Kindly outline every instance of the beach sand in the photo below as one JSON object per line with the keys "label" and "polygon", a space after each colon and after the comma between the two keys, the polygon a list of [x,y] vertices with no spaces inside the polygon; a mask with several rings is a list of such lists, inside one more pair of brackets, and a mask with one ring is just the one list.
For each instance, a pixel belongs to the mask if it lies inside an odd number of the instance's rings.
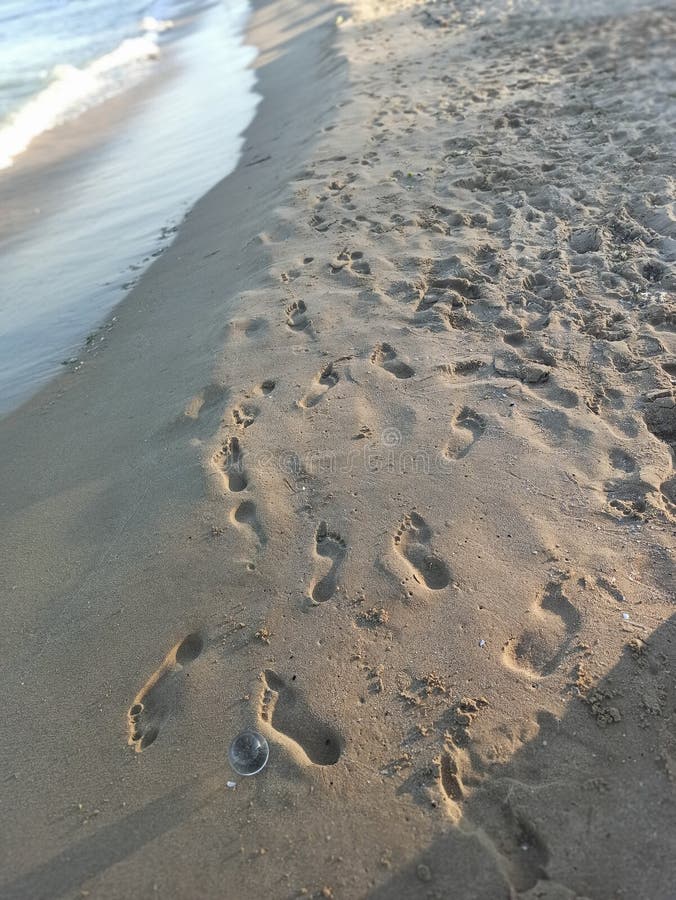
{"label": "beach sand", "polygon": [[[658,2],[457,0],[411,6],[355,0],[349,7],[277,0],[257,6],[250,26],[262,99],[238,169],[195,206],[169,249],[119,307],[102,343],[0,426],[3,728],[0,740],[3,817],[0,895],[8,900],[64,897],[469,898],[673,898],[676,881],[676,632],[674,566],[676,408],[674,138],[676,123],[676,15]],[[252,725],[270,741],[270,763],[254,778],[236,776],[226,761],[231,738]]]}

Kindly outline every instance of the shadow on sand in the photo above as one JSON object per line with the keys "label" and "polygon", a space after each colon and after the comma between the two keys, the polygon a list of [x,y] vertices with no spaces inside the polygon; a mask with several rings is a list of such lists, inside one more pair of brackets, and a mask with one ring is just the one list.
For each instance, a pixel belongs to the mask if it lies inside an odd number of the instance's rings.
{"label": "shadow on sand", "polygon": [[[538,715],[538,733],[507,762],[480,769],[473,766],[471,745],[442,756],[436,780],[442,813],[448,813],[449,829],[410,864],[369,895],[370,900],[409,900],[439,898],[498,900],[516,897],[553,900],[628,898],[667,900],[675,896],[676,868],[674,841],[676,834],[676,614],[644,641],[637,638],[630,640],[620,661],[599,683],[588,685],[582,672],[565,715],[559,720],[546,712]],[[416,773],[402,787],[429,805],[429,773]]]}

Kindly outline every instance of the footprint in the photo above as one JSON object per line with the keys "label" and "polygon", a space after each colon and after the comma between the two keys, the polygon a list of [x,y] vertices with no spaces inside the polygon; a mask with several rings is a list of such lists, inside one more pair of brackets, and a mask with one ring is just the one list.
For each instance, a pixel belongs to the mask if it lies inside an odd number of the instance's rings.
{"label": "footprint", "polygon": [[257,514],[255,503],[250,500],[244,500],[239,505],[231,514],[231,518],[233,523],[245,529],[250,529],[254,534],[260,545],[263,546],[267,543],[267,539]]}
{"label": "footprint", "polygon": [[464,406],[455,419],[453,425],[452,435],[446,450],[446,456],[455,459],[461,459],[465,457],[472,447],[484,433],[486,426],[485,419],[470,408]]}
{"label": "footprint", "polygon": [[610,479],[604,483],[603,488],[608,499],[607,506],[607,511],[613,518],[621,520],[641,520],[653,509],[655,489],[654,485],[638,477],[624,479],[620,478]]}
{"label": "footprint", "polygon": [[371,362],[381,367],[394,376],[399,379],[406,379],[412,377],[415,373],[413,369],[405,363],[397,359],[397,354],[394,348],[388,343],[380,343],[374,349],[371,355]]}
{"label": "footprint", "polygon": [[228,389],[220,384],[212,383],[207,385],[188,402],[184,409],[183,418],[194,421],[200,418],[204,413],[220,406],[220,405],[227,395]]}
{"label": "footprint", "polygon": [[221,384],[213,383],[207,385],[187,401],[181,413],[163,428],[162,432],[168,435],[177,434],[185,430],[194,430],[197,423],[208,423],[222,415],[222,408],[229,392],[228,388]]}
{"label": "footprint", "polygon": [[327,232],[330,227],[335,224],[335,220],[328,223],[322,216],[315,214],[310,218],[309,222],[310,226],[314,228],[317,232],[323,233]]}
{"label": "footprint", "polygon": [[247,428],[252,425],[259,411],[257,407],[252,404],[243,403],[238,407],[232,410],[232,414],[233,420],[237,426],[243,429]]}
{"label": "footprint", "polygon": [[546,676],[552,674],[559,666],[569,651],[579,629],[581,621],[577,610],[564,594],[560,584],[550,583],[530,613],[531,625],[523,631],[519,639],[510,639],[503,648],[503,660],[509,666],[533,676]]}
{"label": "footprint", "polygon": [[450,572],[445,562],[431,552],[430,544],[431,538],[431,531],[422,517],[415,512],[411,512],[403,521],[394,538],[395,547],[411,566],[427,587],[432,590],[441,590],[449,585],[451,578]]}
{"label": "footprint", "polygon": [[328,387],[329,388],[335,386],[341,378],[338,373],[334,368],[333,363],[330,363],[322,370],[318,377],[319,383]]}
{"label": "footprint", "polygon": [[637,467],[636,460],[629,454],[619,448],[613,448],[609,453],[609,459],[612,466],[615,469],[629,473],[634,471]]}
{"label": "footprint", "polygon": [[297,331],[306,329],[310,325],[310,320],[307,314],[307,308],[305,302],[301,300],[295,301],[286,309],[287,321],[287,326],[291,329]]}
{"label": "footprint", "polygon": [[465,795],[464,788],[456,760],[449,753],[445,752],[441,757],[438,764],[439,782],[441,789],[448,799],[459,805],[464,799]]}
{"label": "footprint", "polygon": [[550,854],[546,843],[521,811],[516,809],[508,797],[491,825],[495,846],[502,859],[510,883],[518,894],[528,891],[536,885],[550,880],[547,871]]}
{"label": "footprint", "polygon": [[315,378],[315,388],[299,401],[299,405],[304,408],[312,408],[319,402],[326,392],[336,385],[340,381],[340,376],[334,367],[333,363],[329,363]]}
{"label": "footprint", "polygon": [[613,582],[600,575],[596,580],[597,585],[605,591],[617,602],[625,602],[626,600],[625,596]]}
{"label": "footprint", "polygon": [[263,721],[269,722],[274,729],[297,743],[311,762],[322,766],[333,765],[338,762],[342,751],[342,742],[336,730],[319,719],[305,704],[301,694],[273,671],[266,670],[262,676],[265,687],[260,714]]}
{"label": "footprint", "polygon": [[315,555],[322,559],[327,559],[330,563],[330,568],[326,574],[313,580],[310,592],[312,599],[318,603],[328,601],[336,591],[338,571],[347,553],[345,544],[341,537],[336,533],[328,531],[326,522],[320,522],[316,532],[316,542]]}
{"label": "footprint", "polygon": [[344,271],[363,276],[371,274],[371,269],[369,263],[363,258],[364,254],[360,251],[349,251],[346,249],[339,253],[336,259],[329,265],[331,272],[335,274]]}
{"label": "footprint", "polygon": [[216,456],[216,460],[220,467],[224,473],[227,483],[228,489],[232,492],[239,492],[243,490],[247,487],[248,481],[243,466],[242,460],[243,454],[239,444],[239,440],[235,437],[230,437],[224,444],[222,449]]}
{"label": "footprint", "polygon": [[128,713],[128,744],[135,747],[136,752],[142,752],[156,740],[165,721],[176,710],[185,676],[185,669],[201,654],[203,647],[203,639],[199,633],[192,633],[186,637],[167,654],[160,666],[137,695]]}
{"label": "footprint", "polygon": [[297,279],[302,273],[300,269],[296,268],[290,270],[287,272],[280,272],[280,278],[283,283],[289,283],[292,281]]}
{"label": "footprint", "polygon": [[456,374],[460,376],[467,377],[487,368],[488,364],[486,361],[479,358],[465,358],[467,359],[460,360],[452,366],[452,370],[450,374]]}
{"label": "footprint", "polygon": [[271,379],[266,379],[257,387],[256,392],[264,396],[268,395],[275,389],[276,385],[276,381]]}
{"label": "footprint", "polygon": [[548,366],[525,359],[515,352],[495,353],[493,364],[496,375],[507,378],[513,378],[528,384],[542,384],[549,379],[550,370]]}
{"label": "footprint", "polygon": [[241,318],[231,320],[226,326],[224,332],[224,337],[229,340],[240,340],[245,337],[248,338],[259,337],[266,333],[269,327],[268,321],[260,316],[253,318]]}

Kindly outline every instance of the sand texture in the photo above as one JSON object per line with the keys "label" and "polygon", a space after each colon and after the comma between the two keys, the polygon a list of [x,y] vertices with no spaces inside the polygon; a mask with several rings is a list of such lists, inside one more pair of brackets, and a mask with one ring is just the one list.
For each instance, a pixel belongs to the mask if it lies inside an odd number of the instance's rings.
{"label": "sand texture", "polygon": [[[676,17],[672,5],[611,0],[461,0],[415,5],[359,2],[341,8],[282,0],[257,8],[252,24],[263,100],[238,170],[195,207],[174,243],[126,300],[102,347],[0,426],[4,722],[0,746],[3,786],[2,898],[248,897],[419,900],[669,900],[676,895],[676,588],[673,557],[676,516],[676,211],[674,191],[676,112]],[[227,764],[228,742],[247,725],[259,729],[271,744],[269,765],[255,778],[236,777]]]}

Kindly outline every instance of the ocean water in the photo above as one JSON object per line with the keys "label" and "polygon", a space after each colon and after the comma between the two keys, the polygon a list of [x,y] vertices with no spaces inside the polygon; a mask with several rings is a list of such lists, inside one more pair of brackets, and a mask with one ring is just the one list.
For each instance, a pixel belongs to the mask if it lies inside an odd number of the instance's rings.
{"label": "ocean water", "polygon": [[[254,116],[258,99],[251,65],[256,52],[244,42],[243,33],[249,12],[246,0],[211,2],[200,0],[107,0],[0,0],[0,415],[12,410],[51,377],[106,317],[143,270],[162,249],[189,207],[237,165],[244,131]],[[26,179],[26,167],[39,151],[39,165],[28,172],[30,191],[12,193],[13,179]],[[78,154],[78,128],[86,138],[88,152]],[[74,159],[64,166],[72,142]]]}
{"label": "ocean water", "polygon": [[5,120],[10,112],[17,109],[29,98],[35,95],[52,79],[54,68],[60,65],[82,66],[111,50],[127,38],[137,36],[144,13],[144,4],[129,0],[112,4],[101,0],[76,0],[64,3],[57,0],[0,0],[0,120]]}
{"label": "ocean water", "polygon": [[162,36],[211,4],[197,0],[156,0],[150,3],[138,0],[44,0],[0,0],[0,167],[7,167],[38,135],[124,88],[143,75],[148,63],[159,55]]}

